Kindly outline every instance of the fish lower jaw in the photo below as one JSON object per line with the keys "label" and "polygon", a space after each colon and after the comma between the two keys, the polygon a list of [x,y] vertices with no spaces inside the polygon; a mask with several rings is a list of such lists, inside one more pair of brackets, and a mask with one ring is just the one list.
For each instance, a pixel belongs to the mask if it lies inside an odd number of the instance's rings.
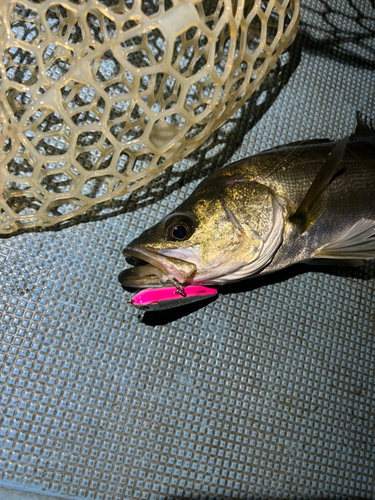
{"label": "fish lower jaw", "polygon": [[123,287],[134,288],[146,288],[151,287],[155,288],[163,286],[161,282],[163,274],[159,270],[154,267],[150,265],[141,265],[135,267],[129,268],[124,270],[119,274],[118,279]]}

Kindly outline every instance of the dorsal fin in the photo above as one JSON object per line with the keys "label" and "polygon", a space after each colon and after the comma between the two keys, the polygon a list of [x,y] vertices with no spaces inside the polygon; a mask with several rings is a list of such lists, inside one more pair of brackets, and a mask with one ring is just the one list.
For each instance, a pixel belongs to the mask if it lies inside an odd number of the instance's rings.
{"label": "dorsal fin", "polygon": [[307,193],[296,211],[290,218],[290,222],[295,223],[299,225],[303,234],[317,219],[319,217],[324,206],[324,200],[326,190],[333,178],[339,172],[338,165],[343,157],[350,137],[347,137],[339,141],[338,141],[322,166]]}

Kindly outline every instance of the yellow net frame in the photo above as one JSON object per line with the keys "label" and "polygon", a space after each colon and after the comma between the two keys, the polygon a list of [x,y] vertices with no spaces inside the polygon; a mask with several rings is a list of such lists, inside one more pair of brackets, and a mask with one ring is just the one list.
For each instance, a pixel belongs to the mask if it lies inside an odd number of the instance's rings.
{"label": "yellow net frame", "polygon": [[190,153],[231,116],[259,86],[280,55],[294,39],[299,19],[299,0],[213,0],[195,1],[87,0],[0,0],[0,44],[2,56],[0,65],[0,234],[11,233],[25,227],[48,226],[85,212],[96,204],[125,194],[147,183],[168,166]]}

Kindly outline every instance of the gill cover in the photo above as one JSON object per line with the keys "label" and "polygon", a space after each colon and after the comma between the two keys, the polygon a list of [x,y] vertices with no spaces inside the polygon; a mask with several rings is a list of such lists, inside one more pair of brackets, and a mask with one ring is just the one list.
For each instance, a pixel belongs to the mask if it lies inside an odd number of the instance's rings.
{"label": "gill cover", "polygon": [[220,200],[228,219],[243,237],[244,250],[240,252],[241,258],[238,263],[239,265],[212,282],[216,284],[221,284],[242,279],[258,273],[270,263],[282,242],[285,223],[284,210],[285,201],[268,187],[255,181],[245,179],[237,181],[229,180]]}

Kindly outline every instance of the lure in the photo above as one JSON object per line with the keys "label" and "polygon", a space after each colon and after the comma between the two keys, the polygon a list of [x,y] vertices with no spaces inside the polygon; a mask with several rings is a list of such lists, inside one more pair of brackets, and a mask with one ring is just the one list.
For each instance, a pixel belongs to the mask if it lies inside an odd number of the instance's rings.
{"label": "lure", "polygon": [[188,304],[218,295],[217,289],[203,286],[189,286],[176,288],[174,285],[170,287],[156,288],[150,288],[144,289],[134,295],[130,301],[132,305],[143,310],[152,311],[166,309]]}

